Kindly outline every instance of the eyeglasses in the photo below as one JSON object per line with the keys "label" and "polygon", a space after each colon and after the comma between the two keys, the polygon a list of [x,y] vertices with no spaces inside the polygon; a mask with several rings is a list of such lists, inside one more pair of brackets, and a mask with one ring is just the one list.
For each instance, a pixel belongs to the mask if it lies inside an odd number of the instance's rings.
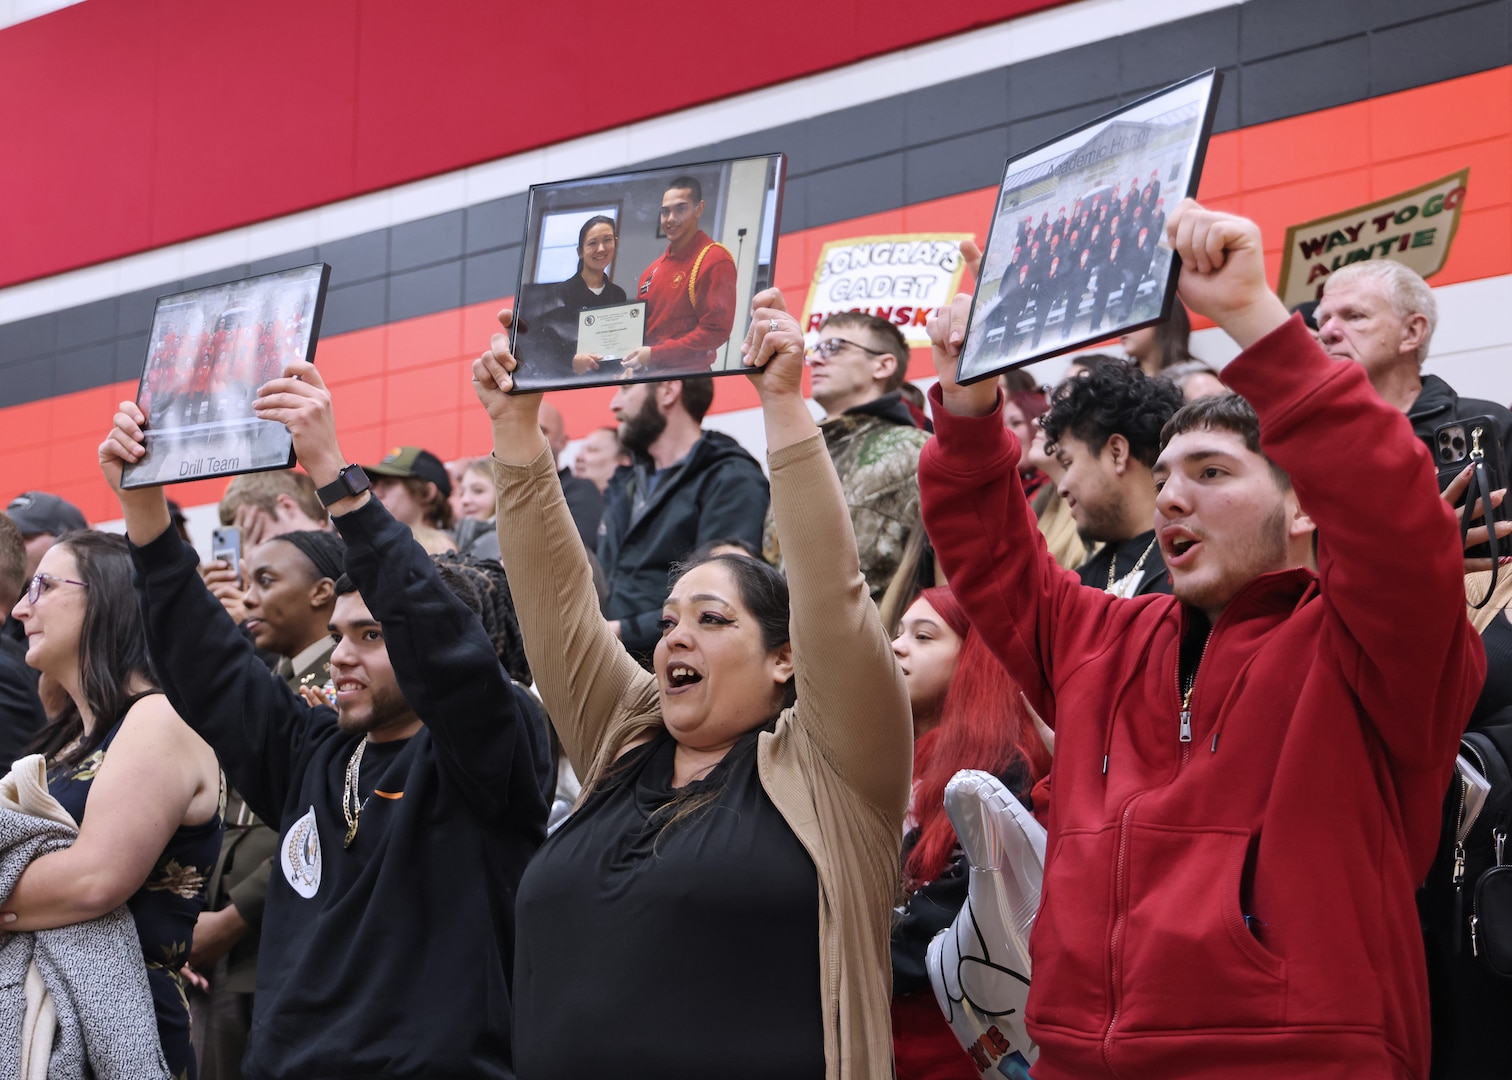
{"label": "eyeglasses", "polygon": [[872,355],[888,355],[890,351],[872,349],[849,340],[837,337],[831,337],[819,341],[810,351],[810,355],[817,355],[824,359],[830,359],[847,346],[852,346]]}
{"label": "eyeglasses", "polygon": [[56,584],[74,584],[86,589],[90,586],[84,582],[54,577],[43,573],[38,573],[30,581],[26,596],[29,603],[33,604],[37,603],[43,593]]}

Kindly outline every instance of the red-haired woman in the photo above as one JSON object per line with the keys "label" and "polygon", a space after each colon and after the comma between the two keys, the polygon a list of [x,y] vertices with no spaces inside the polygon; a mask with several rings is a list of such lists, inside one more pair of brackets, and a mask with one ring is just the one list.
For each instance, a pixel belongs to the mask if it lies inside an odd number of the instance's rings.
{"label": "red-haired woman", "polygon": [[952,923],[967,897],[968,869],[944,807],[945,786],[960,769],[980,769],[998,776],[1015,796],[1025,800],[1034,783],[1050,769],[1050,757],[1012,680],[975,633],[948,587],[924,589],[905,613],[893,647],[909,691],[915,734],[912,796],[903,849],[903,875],[906,899],[891,940],[893,979],[892,1021],[898,1080],[973,1080],[978,1075],[940,1011],[928,981],[924,957],[931,937]]}

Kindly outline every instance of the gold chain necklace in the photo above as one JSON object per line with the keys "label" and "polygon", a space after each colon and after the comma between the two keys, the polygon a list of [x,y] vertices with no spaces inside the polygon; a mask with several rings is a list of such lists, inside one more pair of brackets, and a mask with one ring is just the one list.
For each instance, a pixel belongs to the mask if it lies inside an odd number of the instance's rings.
{"label": "gold chain necklace", "polygon": [[366,802],[360,799],[359,785],[361,764],[367,741],[364,736],[353,753],[346,767],[343,797],[343,813],[348,827],[343,844],[343,848],[349,848],[353,842],[357,833],[361,814]]}
{"label": "gold chain necklace", "polygon": [[[1110,558],[1108,580],[1105,592],[1123,598],[1127,598],[1124,588],[1115,589],[1115,575],[1117,552],[1115,547]],[[1153,537],[1125,578],[1126,581],[1135,577],[1142,569],[1146,561],[1156,545],[1157,539]]]}

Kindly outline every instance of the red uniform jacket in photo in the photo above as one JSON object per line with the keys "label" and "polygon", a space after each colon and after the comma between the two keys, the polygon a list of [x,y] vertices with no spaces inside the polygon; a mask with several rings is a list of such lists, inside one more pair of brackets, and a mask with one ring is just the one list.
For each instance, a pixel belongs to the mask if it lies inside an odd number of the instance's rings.
{"label": "red uniform jacket in photo", "polygon": [[1460,543],[1453,515],[1439,497],[1428,454],[1401,414],[1378,399],[1359,365],[1329,360],[1295,317],[1233,360],[1222,378],[1256,407],[1266,454],[1290,475],[1302,504],[1319,527],[1319,573],[1299,569],[1262,575],[1241,589],[1215,623],[1190,696],[1192,742],[1179,742],[1178,649],[1191,612],[1169,595],[1116,600],[1052,562],[1019,486],[1019,445],[996,413],[980,419],[951,417],[935,398],[936,437],[925,447],[920,466],[923,518],[951,583],[974,625],[1057,734],[1045,885],[1032,943],[1034,970],[1026,1020],[1041,1049],[1035,1080],[1093,1077],[1426,1077],[1429,1033],[1425,964],[1413,895],[1432,862],[1459,735],[1484,679],[1484,654],[1465,616]]}
{"label": "red uniform jacket in photo", "polygon": [[[729,340],[733,330],[736,295],[736,269],[730,253],[700,230],[680,254],[669,250],[649,265],[640,278],[637,299],[647,302],[645,343],[652,348],[647,367],[653,371],[706,372],[716,359],[715,351]],[[689,278],[698,265],[692,300],[689,295]]]}

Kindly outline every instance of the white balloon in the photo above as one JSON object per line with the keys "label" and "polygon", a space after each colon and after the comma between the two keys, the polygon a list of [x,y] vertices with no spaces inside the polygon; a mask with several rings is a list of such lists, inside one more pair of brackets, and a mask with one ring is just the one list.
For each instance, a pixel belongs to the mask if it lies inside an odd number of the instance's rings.
{"label": "white balloon", "polygon": [[935,936],[927,951],[927,969],[939,1006],[982,1077],[1026,1080],[1039,1053],[1023,1022],[1031,971],[1029,936],[1039,904],[1047,832],[997,778],[984,771],[963,770],[952,779],[945,791],[945,806],[970,867],[967,902],[950,927]]}

